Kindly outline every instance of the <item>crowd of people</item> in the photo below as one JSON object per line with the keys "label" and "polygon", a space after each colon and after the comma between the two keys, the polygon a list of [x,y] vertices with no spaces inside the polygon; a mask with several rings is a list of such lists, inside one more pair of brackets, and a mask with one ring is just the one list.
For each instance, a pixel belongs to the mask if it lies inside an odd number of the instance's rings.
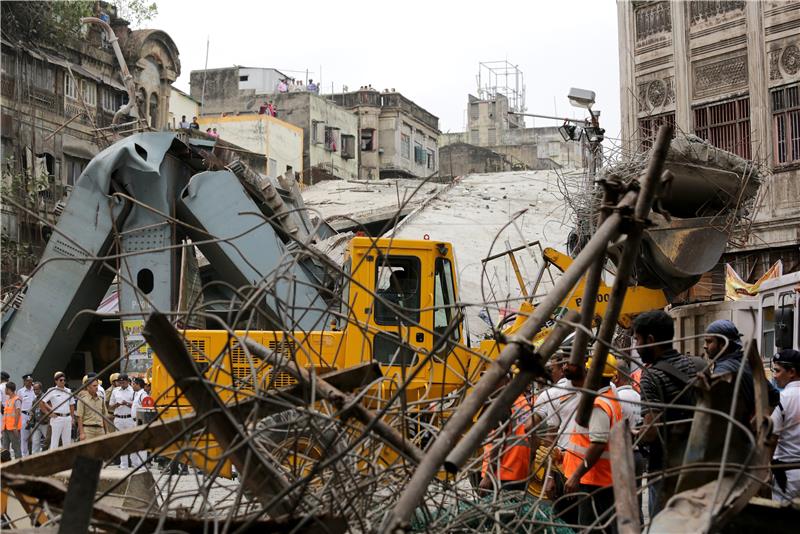
{"label": "crowd of people", "polygon": [[318,84],[314,83],[313,79],[309,79],[307,84],[301,80],[297,80],[289,78],[284,78],[280,79],[276,87],[276,91],[279,93],[304,92],[319,93],[319,88]]}
{"label": "crowd of people", "polygon": [[[78,392],[74,393],[67,385],[67,376],[62,372],[56,372],[53,378],[53,386],[45,389],[41,381],[35,381],[31,374],[23,374],[21,387],[11,380],[9,374],[4,371],[0,374],[0,396],[3,420],[2,447],[18,458],[68,445],[74,441],[82,441],[102,436],[110,432],[127,429],[146,422],[148,406],[152,405],[150,394],[150,384],[140,377],[130,378],[126,373],[114,373],[110,376],[111,386],[109,390],[104,389],[101,379],[94,373],[89,373],[83,377]],[[136,467],[142,464],[147,457],[143,450],[132,454],[122,456],[119,460],[120,467]]]}
{"label": "crowd of people", "polygon": [[[675,349],[673,319],[662,310],[639,314],[633,325],[634,350],[629,358],[624,351],[617,352],[621,357],[609,355],[594,402],[588,429],[577,424],[575,417],[586,372],[568,364],[571,347],[565,347],[548,362],[550,386],[522,394],[506,418],[493,433],[484,449],[480,487],[488,492],[530,488],[551,502],[553,514],[568,523],[589,527],[595,531],[615,532],[611,462],[608,442],[611,428],[626,421],[633,444],[640,510],[653,518],[676,492],[676,483],[683,464],[696,403],[693,383],[702,375],[713,377],[729,373],[740,374],[740,393],[734,397],[736,420],[751,429],[756,413],[754,374],[745,357],[738,329],[730,320],[713,321],[707,328],[704,340],[705,358],[683,355]],[[774,355],[771,364],[773,380],[767,384],[773,431],[777,438],[772,464],[772,498],[780,502],[800,497],[800,381],[800,351],[784,349]],[[645,484],[648,502],[642,502]]]}

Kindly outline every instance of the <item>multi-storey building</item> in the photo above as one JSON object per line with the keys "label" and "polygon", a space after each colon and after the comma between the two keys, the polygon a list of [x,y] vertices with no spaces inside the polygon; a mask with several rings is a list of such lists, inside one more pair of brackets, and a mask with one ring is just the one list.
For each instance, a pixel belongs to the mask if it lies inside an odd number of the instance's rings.
{"label": "multi-storey building", "polygon": [[363,88],[358,91],[330,95],[326,97],[352,112],[358,117],[358,149],[360,157],[360,178],[367,179],[398,177],[423,178],[437,174],[439,167],[438,140],[440,134],[437,117],[394,90],[379,91],[369,88]]}
{"label": "multi-storey building", "polygon": [[312,92],[304,91],[281,93],[275,92],[275,85],[284,75],[273,69],[258,69],[238,67],[192,71],[190,81],[192,98],[201,101],[201,114],[214,117],[260,113],[271,103],[277,110],[276,117],[302,129],[303,149],[302,180],[307,183],[333,178],[354,179],[358,177],[358,151],[356,147],[356,137],[358,133],[358,120],[355,114]]}
{"label": "multi-storey building", "polygon": [[761,275],[776,259],[784,259],[784,270],[796,270],[799,262],[800,224],[800,3],[784,1],[682,1],[618,1],[622,131],[626,148],[632,152],[649,147],[659,126],[664,123],[674,124],[677,131],[699,136],[716,146],[757,162],[772,172],[759,191],[754,219],[745,241],[729,249],[724,261],[733,262],[737,271],[751,277]]}
{"label": "multi-storey building", "polygon": [[[18,281],[20,274],[26,274],[34,267],[70,191],[90,159],[114,139],[110,126],[114,115],[128,99],[117,62],[107,36],[94,25],[87,26],[84,34],[56,42],[45,35],[24,33],[12,24],[11,11],[23,3],[5,2],[3,6],[3,29],[0,83],[2,91],[2,123],[1,127],[4,194],[2,212],[3,249],[2,274],[4,288]],[[97,4],[97,16],[108,21],[115,33],[136,87],[136,106],[120,121],[128,132],[137,129],[164,129],[168,124],[170,85],[180,74],[179,51],[168,34],[158,30],[131,30],[126,21],[116,17],[114,6],[101,2]]]}
{"label": "multi-storey building", "polygon": [[[574,169],[583,167],[586,149],[581,142],[565,141],[558,132],[558,126],[526,128],[523,116],[513,114],[507,96],[496,92],[483,99],[468,94],[467,113],[467,128],[465,132],[448,133],[441,136],[441,147],[456,144],[466,144],[487,149],[501,156],[513,166],[521,168],[540,169],[559,167]],[[463,146],[454,150],[463,151]],[[482,151],[471,151],[478,154]]]}

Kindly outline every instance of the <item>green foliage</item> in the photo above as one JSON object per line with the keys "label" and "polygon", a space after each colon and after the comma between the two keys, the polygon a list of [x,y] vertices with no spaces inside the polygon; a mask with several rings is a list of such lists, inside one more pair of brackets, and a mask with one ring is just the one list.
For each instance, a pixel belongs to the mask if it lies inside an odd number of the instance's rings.
{"label": "green foliage", "polygon": [[130,22],[133,27],[137,27],[144,23],[153,19],[158,13],[156,2],[148,2],[145,0],[117,0],[119,1],[113,2],[117,9],[117,16]]}
{"label": "green foliage", "polygon": [[[80,18],[98,15],[102,9],[101,2],[83,0],[37,1],[6,1],[0,2],[3,35],[28,42],[37,42],[56,46],[80,37],[83,30]],[[153,19],[158,14],[157,3],[146,0],[119,0],[110,4],[116,7],[117,17],[127,20],[135,27]]]}
{"label": "green foliage", "polygon": [[81,28],[80,17],[93,16],[96,2],[84,0],[66,0],[57,2],[37,1],[17,1],[0,3],[2,10],[2,30],[4,35],[8,35],[24,41],[41,42],[55,45],[74,39],[80,35]]}

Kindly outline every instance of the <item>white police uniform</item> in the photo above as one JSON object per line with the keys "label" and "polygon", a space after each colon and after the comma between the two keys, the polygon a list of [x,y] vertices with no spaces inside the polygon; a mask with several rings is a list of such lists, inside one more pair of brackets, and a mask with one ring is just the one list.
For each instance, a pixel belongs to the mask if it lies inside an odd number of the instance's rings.
{"label": "white police uniform", "polygon": [[[132,404],[134,399],[134,393],[133,389],[130,385],[126,388],[117,387],[113,390],[109,401],[109,405],[118,405],[114,410],[114,424],[116,428],[121,431],[134,427],[135,423],[132,417],[130,405],[120,405],[124,402]],[[120,459],[120,467],[125,468],[130,467],[128,455],[123,455]]]}
{"label": "white police uniform", "polygon": [[36,397],[32,387],[29,389],[25,387],[21,387],[18,391],[21,401],[21,415],[22,419],[21,442],[21,453],[23,457],[29,455],[29,447],[28,443],[31,435],[31,429],[28,428],[29,422],[33,414],[33,407]]}
{"label": "white police uniform", "polygon": [[70,405],[72,401],[71,389],[64,387],[65,388],[52,387],[43,396],[42,400],[50,405],[52,410],[50,415],[51,435],[50,449],[58,448],[60,439],[62,445],[67,445],[71,443],[72,418],[70,411]]}

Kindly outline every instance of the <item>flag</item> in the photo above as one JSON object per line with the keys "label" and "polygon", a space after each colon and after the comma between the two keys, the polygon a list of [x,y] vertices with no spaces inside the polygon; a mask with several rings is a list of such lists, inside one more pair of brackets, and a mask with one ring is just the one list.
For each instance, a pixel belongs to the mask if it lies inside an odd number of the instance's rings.
{"label": "flag", "polygon": [[726,264],[726,275],[725,279],[726,293],[725,300],[732,301],[756,295],[761,285],[764,281],[782,276],[783,272],[782,261],[779,260],[753,284],[749,284],[741,279],[741,278],[729,264]]}

